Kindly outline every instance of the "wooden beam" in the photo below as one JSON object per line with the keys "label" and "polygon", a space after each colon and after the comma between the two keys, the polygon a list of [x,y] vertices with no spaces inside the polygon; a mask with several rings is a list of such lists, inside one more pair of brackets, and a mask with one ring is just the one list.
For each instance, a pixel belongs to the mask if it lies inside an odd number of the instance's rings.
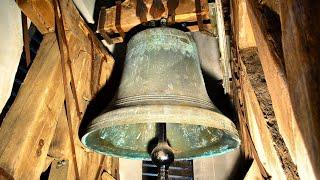
{"label": "wooden beam", "polygon": [[[139,17],[136,16],[136,4],[135,0],[126,0],[121,4],[122,8],[121,15],[121,27],[126,33],[132,28],[137,25],[141,23]],[[187,0],[185,1],[181,1],[176,9],[175,22],[196,22],[197,20],[195,6],[195,0]],[[115,23],[116,13],[116,7],[114,6],[107,9],[102,9],[100,13],[100,20],[104,20],[98,23],[102,28],[100,29],[104,29],[107,33],[117,32]],[[166,10],[160,18],[154,18],[147,12],[147,21],[155,20],[159,20],[161,17],[166,18],[168,15],[167,7],[167,3],[165,1],[164,4]],[[207,5],[204,9],[204,19],[209,19],[208,13],[208,9]],[[149,10],[152,4],[152,0],[145,0],[145,4]]]}
{"label": "wooden beam", "polygon": [[[72,66],[74,70],[74,75],[76,91],[78,96],[80,110],[84,113],[90,101],[101,87],[103,87],[110,76],[114,62],[113,58],[109,55],[101,45],[101,44],[86,25],[74,6],[72,1],[68,0],[61,0],[60,2],[62,14],[65,24],[65,29],[71,37],[68,43],[71,61],[73,62]],[[100,171],[100,162],[103,157],[100,154],[89,152],[83,148],[78,136],[78,129],[82,119],[79,120],[77,115],[74,101],[71,101],[71,118],[73,122],[73,130],[75,133],[73,138],[76,140],[75,145],[78,166],[81,178],[88,179],[94,179]],[[74,177],[74,172],[75,172],[73,164],[74,162],[70,161],[71,156],[69,156],[70,167],[68,179]],[[98,88],[92,89],[93,85]],[[78,27],[80,28],[73,28]]]}
{"label": "wooden beam", "polygon": [[268,88],[272,101],[272,105],[275,112],[276,117],[280,132],[285,142],[294,163],[299,164],[296,160],[295,143],[295,138],[292,138],[297,135],[295,131],[296,127],[296,121],[292,107],[291,101],[290,99],[288,86],[284,67],[283,66],[283,60],[281,54],[277,48],[275,48],[279,46],[272,43],[280,41],[277,39],[275,40],[273,36],[268,31],[268,21],[266,16],[262,13],[261,8],[257,1],[251,0],[246,0],[247,9],[251,24],[253,28],[254,37],[257,44],[258,51],[261,62],[265,76]]}
{"label": "wooden beam", "polygon": [[[315,92],[319,92],[318,79],[319,63],[317,59],[319,59],[319,37],[317,33],[318,29],[316,15],[320,11],[315,8],[320,6],[310,1],[293,1],[280,3],[281,8],[280,19],[282,31],[282,35],[276,39],[268,34],[268,20],[261,11],[261,6],[256,2],[251,0],[247,0],[248,10],[251,22],[254,26],[254,32],[258,47],[261,61],[265,73],[269,91],[271,96],[280,131],[287,146],[293,160],[296,164],[300,177],[304,179],[318,179],[320,176],[318,171],[320,159],[319,116],[319,95]],[[282,47],[276,49],[273,43],[280,40],[282,36]],[[283,47],[283,57],[279,53],[279,49],[281,52]]]}
{"label": "wooden beam", "polygon": [[319,34],[320,30],[319,20],[320,12],[320,2],[309,0],[288,0],[290,1],[280,2],[280,14],[282,33],[282,41],[286,73],[293,110],[296,118],[295,121],[294,134],[293,138],[295,145],[296,161],[301,179],[320,179],[320,106],[320,80],[319,76],[320,68],[320,38]]}
{"label": "wooden beam", "polygon": [[244,178],[244,180],[251,180],[255,179],[256,180],[260,180],[264,179],[261,175],[261,173],[260,173],[258,165],[256,161],[253,161],[249,169]]}
{"label": "wooden beam", "polygon": [[61,110],[62,109],[59,115],[58,116],[58,120],[57,125],[55,130],[53,139],[52,139],[48,153],[48,156],[57,159],[66,159],[70,156],[71,152],[71,146],[68,135],[68,126],[67,122],[65,109],[64,106],[61,106]]}
{"label": "wooden beam", "polygon": [[236,30],[233,32],[238,34],[235,36],[237,39],[236,41],[238,45],[240,50],[243,49],[247,48],[256,47],[256,43],[251,24],[250,20],[248,15],[247,8],[245,0],[237,0],[232,2],[234,3],[233,7],[233,12],[236,13],[232,16],[236,19],[233,20],[236,21],[238,30]]}
{"label": "wooden beam", "polygon": [[53,136],[56,124],[58,119],[56,115],[61,111],[61,104],[63,103],[64,95],[62,89],[62,83],[60,66],[58,62],[60,55],[54,33],[45,35],[33,64],[30,69],[16,99],[3,122],[0,131],[0,168],[5,171],[13,177],[18,179],[28,177],[32,179],[38,178],[42,171],[45,161],[50,143]]}
{"label": "wooden beam", "polygon": [[242,87],[243,87],[245,105],[247,112],[246,112],[250,134],[253,141],[259,157],[266,170],[272,178],[277,179],[287,179],[279,157],[278,156],[273,144],[274,144],[270,131],[268,130],[266,120],[261,110],[260,105],[257,99],[256,95],[246,74],[245,68],[243,64],[243,71],[244,69],[243,75],[244,74]]}
{"label": "wooden beam", "polygon": [[27,15],[28,17],[37,28],[42,34],[55,31],[54,30],[54,23],[55,25],[54,16],[53,5],[51,0],[16,0],[16,2],[23,12],[23,13]]}
{"label": "wooden beam", "polygon": [[[119,170],[120,172],[119,163],[119,158],[115,158],[110,156],[106,156],[105,159],[103,166],[103,172],[105,171],[106,172],[110,175],[115,179],[120,179],[120,177]],[[101,174],[103,175],[103,173]]]}

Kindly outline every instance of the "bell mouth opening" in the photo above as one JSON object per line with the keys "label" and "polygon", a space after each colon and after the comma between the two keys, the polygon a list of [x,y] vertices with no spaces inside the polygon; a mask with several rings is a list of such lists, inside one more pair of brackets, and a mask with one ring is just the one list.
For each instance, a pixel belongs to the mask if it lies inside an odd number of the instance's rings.
{"label": "bell mouth opening", "polygon": [[150,154],[152,150],[157,144],[157,123],[167,123],[167,136],[168,142],[173,150],[176,160],[190,159],[215,156],[227,153],[234,150],[239,147],[240,141],[236,130],[233,124],[229,119],[217,112],[196,107],[165,105],[145,105],[147,106],[126,107],[113,110],[103,114],[96,118],[88,128],[81,140],[86,147],[101,154],[130,159],[150,160]]}

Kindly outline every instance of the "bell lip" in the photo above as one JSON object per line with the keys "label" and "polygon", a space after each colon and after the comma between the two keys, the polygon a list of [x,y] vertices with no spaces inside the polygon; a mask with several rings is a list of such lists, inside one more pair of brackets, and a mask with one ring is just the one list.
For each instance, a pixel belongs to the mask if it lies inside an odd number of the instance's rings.
{"label": "bell lip", "polygon": [[[90,123],[85,132],[81,138],[81,143],[87,148],[95,152],[106,155],[122,158],[136,160],[151,160],[151,158],[146,158],[121,155],[115,153],[107,152],[102,152],[98,150],[92,148],[86,144],[85,140],[89,136],[94,132],[108,127],[122,125],[127,124],[150,123],[173,123],[182,124],[199,125],[203,126],[216,128],[222,130],[227,133],[230,137],[235,142],[235,146],[233,148],[225,150],[218,152],[197,155],[185,157],[180,157],[178,156],[174,159],[179,160],[195,159],[200,158],[213,157],[228,153],[233,151],[240,147],[241,141],[237,130],[233,122],[228,118],[220,113],[218,110],[216,111],[195,107],[175,105],[145,105],[143,106],[138,106],[124,107],[117,109],[112,110],[108,112],[101,114]],[[201,113],[202,120],[195,114],[199,114]],[[132,120],[133,118],[139,119],[139,122]],[[140,116],[146,116],[146,113],[148,118],[143,118]],[[205,120],[205,117],[212,119],[210,120]],[[160,116],[151,116],[155,114]],[[174,118],[174,116],[178,116],[179,118]],[[195,118],[198,120],[191,120]]]}

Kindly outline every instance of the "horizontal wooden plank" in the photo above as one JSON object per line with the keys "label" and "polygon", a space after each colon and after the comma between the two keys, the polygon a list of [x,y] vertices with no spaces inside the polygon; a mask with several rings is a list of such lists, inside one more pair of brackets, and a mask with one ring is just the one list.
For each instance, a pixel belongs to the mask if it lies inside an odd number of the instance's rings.
{"label": "horizontal wooden plank", "polygon": [[[126,33],[132,28],[137,25],[141,23],[139,17],[136,16],[136,4],[135,0],[126,0],[120,5],[122,6],[121,11],[121,27]],[[180,2],[176,10],[175,21],[178,22],[196,22],[197,20],[195,9],[195,1],[193,0],[180,1]],[[104,30],[108,33],[118,32],[115,24],[116,12],[116,7],[114,6],[107,9],[102,9],[100,13],[100,18],[101,22],[99,22],[100,30]],[[168,16],[167,5],[166,1],[163,1],[166,10],[160,18],[154,18],[147,12],[147,19],[148,21],[160,19],[161,17],[165,18]],[[204,14],[203,19],[209,19],[208,12],[208,5],[203,8]],[[152,0],[146,0],[145,3],[149,10],[152,4]]]}

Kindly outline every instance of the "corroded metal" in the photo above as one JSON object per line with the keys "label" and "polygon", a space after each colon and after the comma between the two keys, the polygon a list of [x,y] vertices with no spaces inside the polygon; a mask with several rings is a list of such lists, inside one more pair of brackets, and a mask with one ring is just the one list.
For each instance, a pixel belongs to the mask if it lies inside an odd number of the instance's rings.
{"label": "corroded metal", "polygon": [[150,152],[157,143],[156,123],[167,123],[167,139],[175,155],[175,159],[188,159],[212,156],[223,154],[233,150],[239,146],[240,142],[237,131],[233,123],[217,109],[208,97],[200,68],[196,45],[190,36],[179,30],[168,28],[154,28],[140,32],[129,41],[124,70],[119,89],[114,99],[105,112],[92,121],[81,140],[86,147],[102,154],[126,158],[150,160]]}

